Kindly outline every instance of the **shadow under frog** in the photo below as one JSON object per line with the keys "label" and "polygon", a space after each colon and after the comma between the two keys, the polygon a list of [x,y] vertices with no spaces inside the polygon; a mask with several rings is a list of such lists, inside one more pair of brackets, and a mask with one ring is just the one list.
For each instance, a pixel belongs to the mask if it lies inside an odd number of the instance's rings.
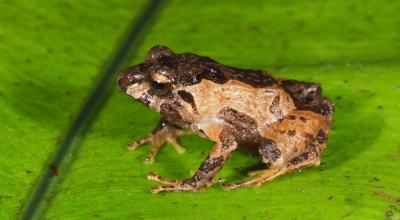
{"label": "shadow under frog", "polygon": [[[323,159],[323,164],[322,168],[326,170],[338,167],[346,161],[358,156],[372,146],[377,138],[378,138],[384,124],[383,116],[379,112],[380,110],[376,107],[369,105],[369,101],[373,98],[374,93],[366,90],[364,91],[354,91],[348,89],[340,88],[340,92],[339,90],[332,92],[332,96],[336,97],[335,104],[336,109],[332,127],[333,131],[328,142],[328,147],[324,153]],[[371,108],[375,109],[369,112],[364,110],[361,114],[361,110]]]}

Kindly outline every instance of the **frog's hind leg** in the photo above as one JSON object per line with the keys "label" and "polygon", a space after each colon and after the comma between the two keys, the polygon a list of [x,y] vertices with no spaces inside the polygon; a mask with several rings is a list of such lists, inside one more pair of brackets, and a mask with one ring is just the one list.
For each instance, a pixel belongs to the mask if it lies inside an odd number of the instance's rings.
{"label": "frog's hind leg", "polygon": [[302,156],[297,157],[299,158],[294,158],[292,162],[288,166],[280,167],[273,167],[268,169],[262,170],[258,170],[253,173],[255,177],[245,181],[237,183],[223,185],[226,190],[240,189],[239,188],[250,186],[252,185],[259,186],[266,182],[270,181],[279,176],[284,174],[289,173],[301,168],[309,167],[314,166],[318,166],[320,162],[318,158],[311,158],[298,163],[298,164],[294,163],[297,161],[300,161]]}
{"label": "frog's hind leg", "polygon": [[[246,181],[237,183],[229,184],[224,185],[224,189],[231,190],[253,185],[259,186],[264,183],[270,181],[279,176],[288,173],[292,172],[298,169],[308,167],[315,166],[319,166],[320,162],[319,155],[318,151],[312,143],[305,149],[304,153],[301,154],[288,161],[284,162],[283,156],[282,156],[275,160],[270,168],[263,170],[257,170],[247,173],[251,176],[256,176]],[[262,157],[263,161],[271,165],[271,157],[265,158],[271,155],[265,154],[265,150],[264,152],[260,152]]]}
{"label": "frog's hind leg", "polygon": [[176,138],[181,135],[185,134],[185,131],[182,130],[163,119],[161,119],[159,124],[153,132],[144,138],[135,142],[128,144],[128,150],[134,150],[140,146],[151,142],[152,146],[150,152],[146,158],[145,158],[144,162],[149,164],[153,163],[158,152],[162,145],[168,142],[175,148],[178,153],[182,153],[186,150],[176,142]]}
{"label": "frog's hind leg", "polygon": [[258,151],[263,162],[269,165],[269,169],[253,171],[251,174],[256,177],[243,182],[226,185],[225,188],[229,190],[243,187],[251,185],[260,185],[265,182],[272,180],[276,177],[295,170],[301,168],[313,166],[318,166],[320,163],[320,157],[326,146],[327,137],[330,131],[327,120],[324,116],[308,111],[293,111],[283,120],[275,123],[270,127],[265,136],[269,138],[264,140],[260,146]]}
{"label": "frog's hind leg", "polygon": [[280,175],[284,174],[284,173],[283,169],[277,168],[272,168],[263,170],[258,170],[255,172],[259,174],[252,173],[255,177],[245,181],[237,183],[228,184],[224,184],[223,187],[227,190],[239,189],[240,188],[249,186],[254,185],[260,185],[265,182],[269,181]]}
{"label": "frog's hind leg", "polygon": [[259,153],[263,162],[269,165],[269,168],[262,170],[256,170],[248,173],[249,175],[254,177],[246,181],[237,183],[229,184],[224,184],[224,188],[228,190],[236,189],[252,185],[259,185],[263,183],[271,180],[280,175],[285,174],[285,165],[283,161],[284,156],[281,151],[278,147],[276,141],[269,139],[265,139],[262,143],[259,148]]}

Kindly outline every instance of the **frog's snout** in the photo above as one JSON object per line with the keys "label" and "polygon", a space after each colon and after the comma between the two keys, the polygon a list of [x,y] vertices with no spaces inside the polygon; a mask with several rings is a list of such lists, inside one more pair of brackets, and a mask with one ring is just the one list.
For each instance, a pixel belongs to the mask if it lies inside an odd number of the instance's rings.
{"label": "frog's snout", "polygon": [[128,77],[127,78],[127,74],[126,72],[122,72],[118,77],[117,80],[119,87],[124,91],[126,91],[128,86],[131,84],[131,83]]}

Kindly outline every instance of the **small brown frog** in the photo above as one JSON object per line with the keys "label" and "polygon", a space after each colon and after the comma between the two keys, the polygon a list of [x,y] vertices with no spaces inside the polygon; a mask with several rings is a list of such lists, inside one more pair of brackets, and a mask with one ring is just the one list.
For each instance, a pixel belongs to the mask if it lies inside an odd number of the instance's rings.
{"label": "small brown frog", "polygon": [[196,191],[214,184],[213,178],[222,167],[234,150],[238,149],[253,154],[259,155],[263,163],[267,164],[267,169],[250,172],[251,179],[242,182],[223,185],[227,189],[235,189],[251,185],[260,185],[276,177],[303,167],[319,166],[321,155],[326,147],[334,106],[328,98],[321,96],[321,85],[314,83],[275,78],[265,71],[234,68],[220,64],[208,57],[187,53],[178,54],[164,46],[155,46],[148,51],[145,62],[126,69],[119,76],[118,81],[119,87],[130,96],[163,115],[159,125],[152,133],[143,139],[129,145],[130,150],[146,143],[152,143],[151,151],[145,161],[151,164],[163,143],[170,142],[179,153],[185,150],[177,143],[176,138],[188,130],[217,143],[192,177],[182,180],[178,180],[163,178],[152,172],[148,174],[148,179],[165,184],[150,190],[154,193],[165,191]]}

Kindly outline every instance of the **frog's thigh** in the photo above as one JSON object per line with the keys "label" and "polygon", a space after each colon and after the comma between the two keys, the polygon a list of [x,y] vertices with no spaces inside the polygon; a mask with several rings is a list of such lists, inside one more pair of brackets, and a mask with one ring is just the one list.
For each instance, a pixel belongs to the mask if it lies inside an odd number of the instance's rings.
{"label": "frog's thigh", "polygon": [[316,166],[320,165],[320,156],[326,145],[326,138],[329,132],[329,129],[325,118],[320,115],[307,111],[294,111],[283,120],[272,125],[266,133],[266,137],[260,146],[259,151],[262,161],[271,167],[265,170],[260,170],[252,172],[255,177],[243,182],[226,185],[225,189],[235,189],[251,185],[260,185],[265,182],[272,180],[276,177],[303,167]]}
{"label": "frog's thigh", "polygon": [[249,179],[249,180],[237,183],[229,184],[227,184],[223,187],[228,190],[236,189],[252,185],[256,185],[259,186],[264,183],[272,180],[277,177],[286,173],[291,172],[297,169],[304,167],[315,166],[319,165],[319,158],[317,157],[310,157],[298,163],[295,163],[283,164],[279,161],[276,163],[280,163],[272,166],[268,169],[255,171],[256,175],[254,178]]}
{"label": "frog's thigh", "polygon": [[324,116],[308,111],[293,111],[280,122],[276,124],[273,131],[268,131],[266,136],[274,136],[277,146],[283,158],[288,167],[291,164],[298,164],[310,158],[314,158],[319,160],[319,158],[326,147],[327,138],[330,132],[329,123]]}

